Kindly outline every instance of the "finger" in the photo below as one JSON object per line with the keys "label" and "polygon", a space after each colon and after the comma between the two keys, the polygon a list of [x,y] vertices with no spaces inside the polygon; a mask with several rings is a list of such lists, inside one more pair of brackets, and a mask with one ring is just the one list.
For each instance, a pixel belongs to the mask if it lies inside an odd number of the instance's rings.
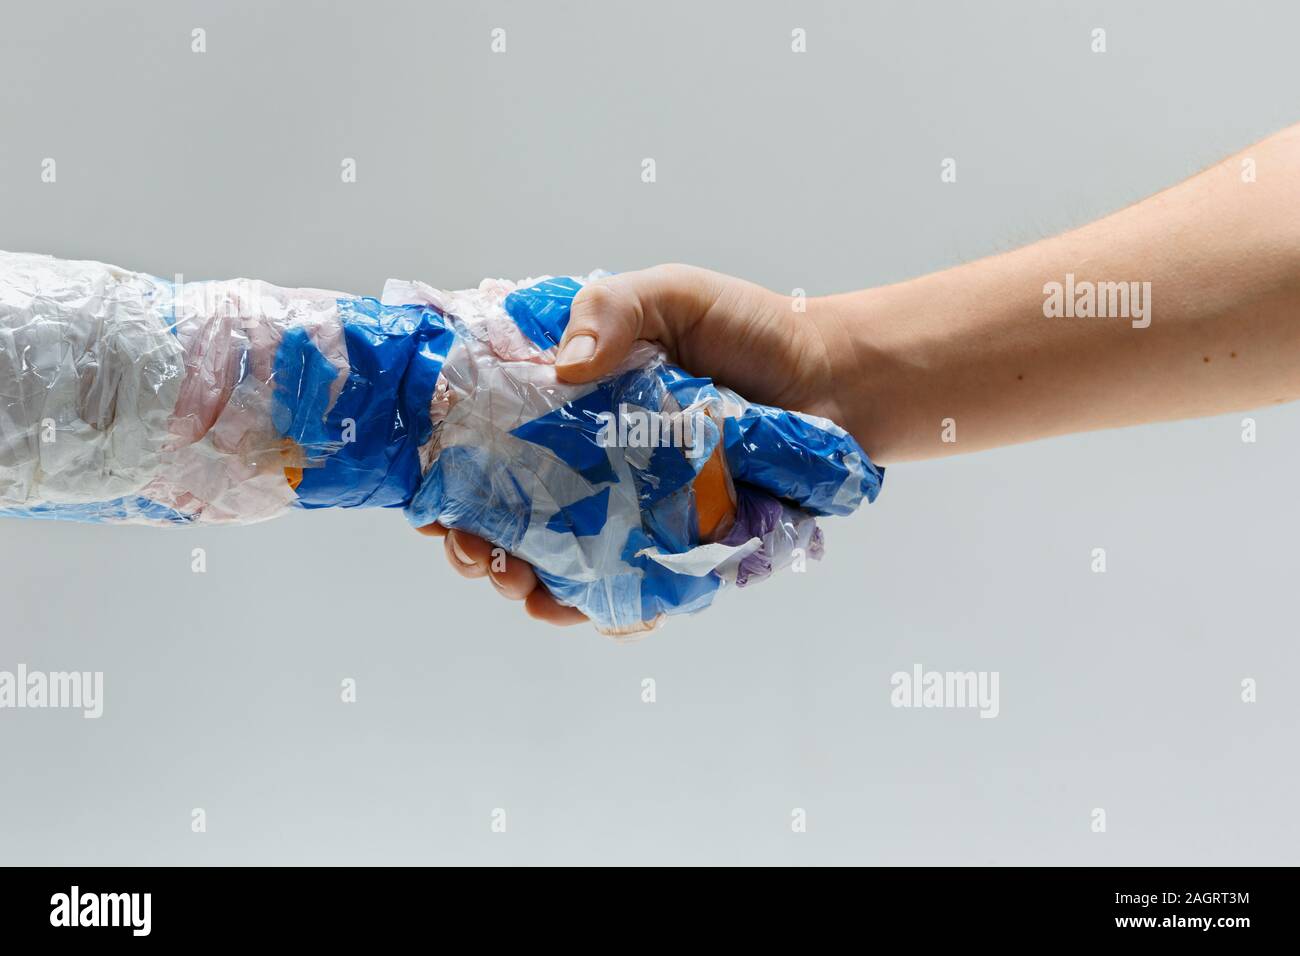
{"label": "finger", "polygon": [[505,597],[511,600],[523,600],[537,588],[538,581],[530,564],[515,557],[505,556],[500,561],[494,556],[490,569],[490,579],[495,588]]}
{"label": "finger", "polygon": [[447,529],[439,524],[435,523],[416,528],[417,532],[423,535],[434,537],[444,537],[447,533]]}
{"label": "finger", "polygon": [[588,618],[575,608],[559,604],[545,588],[539,586],[527,596],[524,603],[526,612],[535,619],[559,626],[568,626],[584,622]]}
{"label": "finger", "polygon": [[448,560],[456,571],[466,578],[481,578],[488,574],[491,548],[488,542],[481,538],[461,531],[451,530],[445,535],[444,544]]}
{"label": "finger", "polygon": [[635,341],[645,339],[660,342],[671,350],[678,334],[706,313],[717,297],[721,288],[714,273],[692,267],[671,265],[604,277],[583,287],[576,295],[556,359],[557,374],[562,380],[575,383],[589,382],[613,371],[625,357]]}

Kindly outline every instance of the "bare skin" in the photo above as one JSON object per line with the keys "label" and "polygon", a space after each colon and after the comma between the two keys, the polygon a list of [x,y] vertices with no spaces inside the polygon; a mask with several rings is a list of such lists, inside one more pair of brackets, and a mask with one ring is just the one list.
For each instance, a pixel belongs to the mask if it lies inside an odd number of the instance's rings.
{"label": "bare skin", "polygon": [[[708,376],[753,400],[831,418],[852,432],[874,461],[886,465],[1013,444],[1069,433],[1218,414],[1300,398],[1300,125],[1281,132],[1168,190],[1077,230],[1008,253],[889,286],[809,300],[804,304],[739,279],[688,266],[670,265],[609,277],[580,291],[556,363],[560,379],[589,382],[614,368],[637,338],[660,342],[681,367]],[[585,616],[551,598],[525,562],[507,557],[503,571],[491,570],[491,545],[475,536],[433,525],[420,531],[444,538],[449,562],[466,578],[488,577],[505,598],[523,601],[529,615],[556,624],[578,624]],[[1049,318],[1044,312],[1050,282],[1064,285],[1068,273],[1075,283],[1150,283],[1145,316]]]}

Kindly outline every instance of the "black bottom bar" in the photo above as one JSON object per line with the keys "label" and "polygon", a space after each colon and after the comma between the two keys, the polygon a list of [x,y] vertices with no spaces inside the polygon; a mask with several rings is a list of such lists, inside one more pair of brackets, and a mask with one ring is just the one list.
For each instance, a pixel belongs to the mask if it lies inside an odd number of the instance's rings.
{"label": "black bottom bar", "polygon": [[1251,933],[1285,931],[1291,922],[1294,871],[1274,869],[937,869],[658,871],[621,870],[611,875],[572,870],[559,877],[530,871],[399,869],[142,868],[30,869],[0,869],[0,920],[7,943],[37,937],[87,944],[132,939],[203,943],[282,939],[328,941],[402,939],[418,928],[436,926],[493,940],[517,928],[539,943],[586,935],[597,928],[658,938],[661,946],[681,937],[670,930],[703,922],[706,936],[733,934],[733,941],[775,933],[803,934],[808,942],[844,930],[865,941],[920,931],[926,944],[945,939],[992,940],[1067,940],[1102,937],[1181,943],[1199,938],[1229,943]]}

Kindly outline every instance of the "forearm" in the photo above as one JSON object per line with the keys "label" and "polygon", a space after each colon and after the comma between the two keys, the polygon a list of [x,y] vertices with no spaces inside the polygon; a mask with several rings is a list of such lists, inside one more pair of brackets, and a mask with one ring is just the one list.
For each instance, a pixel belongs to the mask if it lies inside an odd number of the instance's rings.
{"label": "forearm", "polygon": [[[1300,126],[1285,131],[1167,191],[1083,228],[1025,248],[896,285],[817,301],[842,341],[841,398],[851,429],[874,459],[886,464],[1027,441],[1072,432],[1219,413],[1300,398]],[[1258,181],[1244,182],[1242,159],[1254,159]],[[1125,308],[1120,291],[1133,293]]]}
{"label": "forearm", "polygon": [[[0,253],[0,514],[153,523],[262,520],[299,505],[402,502],[420,477],[416,445],[427,437],[429,396],[408,395],[417,357],[422,341],[443,330],[420,309],[391,308],[329,291],[282,288],[250,280],[177,284],[95,262],[70,262],[37,255]],[[436,370],[421,377],[431,394]]]}

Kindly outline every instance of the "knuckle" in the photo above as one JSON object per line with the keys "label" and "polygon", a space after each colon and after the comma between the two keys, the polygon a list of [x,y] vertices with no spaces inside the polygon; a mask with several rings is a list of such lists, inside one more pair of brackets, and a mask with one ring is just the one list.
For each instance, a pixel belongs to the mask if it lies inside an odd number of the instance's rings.
{"label": "knuckle", "polygon": [[575,310],[595,318],[604,318],[617,310],[619,297],[616,291],[608,285],[599,283],[586,286],[580,291],[575,303]]}
{"label": "knuckle", "polygon": [[658,265],[649,270],[657,281],[672,286],[686,286],[700,282],[707,271],[698,267],[681,263],[674,262]]}
{"label": "knuckle", "polygon": [[693,275],[697,271],[696,267],[686,264],[678,262],[671,262],[669,263],[662,263],[654,267],[653,270],[666,278],[679,278]]}

